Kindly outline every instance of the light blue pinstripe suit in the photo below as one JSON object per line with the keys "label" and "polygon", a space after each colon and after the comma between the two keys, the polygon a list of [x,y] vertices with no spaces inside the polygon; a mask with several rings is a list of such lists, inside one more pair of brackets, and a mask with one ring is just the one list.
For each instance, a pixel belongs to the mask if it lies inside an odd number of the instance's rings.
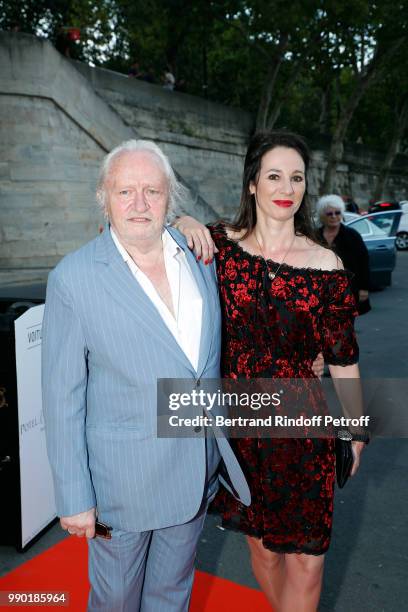
{"label": "light blue pinstripe suit", "polygon": [[[185,523],[196,515],[202,502],[206,475],[206,448],[204,438],[158,439],[156,435],[156,378],[219,378],[220,340],[221,336],[219,303],[214,267],[197,264],[184,239],[175,229],[167,229],[185,252],[203,299],[203,317],[198,372],[195,371],[152,303],[137,283],[115,246],[107,229],[93,241],[63,259],[49,277],[43,328],[43,395],[48,451],[54,478],[58,515],[67,517],[96,506],[101,520],[120,530],[135,532],[154,530]],[[248,487],[227,441],[223,439],[216,442],[225,462],[232,484],[244,503],[250,503]]]}

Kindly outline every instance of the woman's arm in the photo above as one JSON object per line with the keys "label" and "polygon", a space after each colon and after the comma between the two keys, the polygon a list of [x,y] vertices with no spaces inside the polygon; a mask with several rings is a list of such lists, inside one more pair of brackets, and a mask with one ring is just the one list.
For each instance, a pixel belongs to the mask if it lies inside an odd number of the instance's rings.
{"label": "woman's arm", "polygon": [[[329,365],[330,372],[337,395],[342,406],[344,415],[348,418],[358,418],[364,415],[363,406],[363,399],[359,368],[358,364],[353,364],[347,366]],[[353,475],[357,472],[360,462],[360,456],[366,442],[361,441],[352,441],[352,448],[354,460],[351,475]],[[362,429],[350,427],[351,434],[365,434],[366,432]]]}
{"label": "woman's arm", "polygon": [[369,295],[368,291],[369,287],[369,256],[367,248],[360,234],[354,237],[352,252],[353,252],[353,258],[355,262],[355,271],[359,292],[359,300],[362,301],[367,300]]}
{"label": "woman's arm", "polygon": [[212,262],[214,255],[218,250],[211,236],[210,230],[204,225],[191,216],[182,216],[175,220],[172,225],[184,235],[187,240],[188,247],[193,250],[198,260],[202,259],[205,264],[208,264]]}

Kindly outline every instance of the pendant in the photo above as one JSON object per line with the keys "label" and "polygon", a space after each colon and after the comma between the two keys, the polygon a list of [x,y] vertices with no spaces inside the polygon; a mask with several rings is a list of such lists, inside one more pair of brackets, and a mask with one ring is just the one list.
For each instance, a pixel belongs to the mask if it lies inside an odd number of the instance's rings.
{"label": "pendant", "polygon": [[276,276],[277,275],[273,272],[269,271],[268,274],[268,276],[270,280],[274,280]]}

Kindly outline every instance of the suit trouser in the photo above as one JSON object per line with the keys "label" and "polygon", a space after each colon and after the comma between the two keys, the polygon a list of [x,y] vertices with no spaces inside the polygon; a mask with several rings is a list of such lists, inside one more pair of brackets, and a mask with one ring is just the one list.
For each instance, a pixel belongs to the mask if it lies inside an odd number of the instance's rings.
{"label": "suit trouser", "polygon": [[182,525],[138,533],[113,530],[111,540],[96,538],[89,541],[89,576],[91,584],[88,606],[88,611],[121,612],[174,612],[184,612],[188,610],[194,574],[194,563],[198,541],[205,520],[207,503],[192,521]]}

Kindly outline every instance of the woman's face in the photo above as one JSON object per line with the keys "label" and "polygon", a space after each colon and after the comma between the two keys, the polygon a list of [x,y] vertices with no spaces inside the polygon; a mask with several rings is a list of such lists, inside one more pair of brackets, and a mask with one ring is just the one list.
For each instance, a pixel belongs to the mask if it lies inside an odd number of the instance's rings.
{"label": "woman's face", "polygon": [[340,226],[342,219],[342,211],[334,207],[327,207],[322,214],[321,219],[324,226],[329,229],[336,229]]}
{"label": "woman's face", "polygon": [[302,202],[306,187],[305,166],[303,159],[295,149],[278,146],[269,151],[263,156],[257,184],[250,182],[250,193],[256,195],[257,217],[261,215],[278,220],[284,221],[292,217],[299,208]]}

